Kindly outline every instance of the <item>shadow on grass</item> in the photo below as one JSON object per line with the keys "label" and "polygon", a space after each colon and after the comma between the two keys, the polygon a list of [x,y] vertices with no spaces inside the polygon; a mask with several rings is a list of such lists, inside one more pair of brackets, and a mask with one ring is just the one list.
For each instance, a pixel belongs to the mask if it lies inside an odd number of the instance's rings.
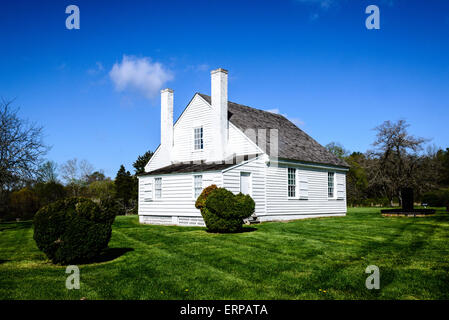
{"label": "shadow on grass", "polygon": [[2,264],[9,261],[11,260],[4,260],[0,259],[0,264]]}
{"label": "shadow on grass", "polygon": [[252,232],[257,230],[257,228],[253,227],[244,227],[238,231],[232,232],[218,232],[210,231],[206,229],[206,232],[214,234],[236,234],[243,233]]}
{"label": "shadow on grass", "polygon": [[32,221],[25,221],[21,222],[2,222],[0,225],[0,231],[9,230],[15,230],[26,229],[31,228],[32,224]]}
{"label": "shadow on grass", "polygon": [[88,262],[91,263],[99,263],[112,261],[131,251],[135,251],[134,250],[133,248],[107,248],[97,257]]}
{"label": "shadow on grass", "polygon": [[258,229],[254,227],[245,227],[238,233],[243,233],[256,231]]}

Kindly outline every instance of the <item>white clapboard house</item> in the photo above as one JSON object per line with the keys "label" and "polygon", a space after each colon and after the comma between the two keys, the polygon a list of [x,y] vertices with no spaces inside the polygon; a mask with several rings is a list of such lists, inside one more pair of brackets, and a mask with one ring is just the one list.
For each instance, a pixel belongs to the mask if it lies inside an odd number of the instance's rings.
{"label": "white clapboard house", "polygon": [[211,72],[211,95],[196,93],[175,123],[173,123],[173,91],[169,89],[161,90],[161,142],[145,169],[145,173],[139,176],[139,193],[138,212],[141,223],[156,224],[191,225],[205,226],[199,210],[194,207],[195,200],[204,188],[212,184],[225,188],[236,194],[240,192],[250,194],[256,203],[255,215],[249,220],[266,221],[331,216],[341,216],[346,214],[346,173],[349,166],[331,153],[282,115],[268,112],[228,101],[228,72],[222,68]]}

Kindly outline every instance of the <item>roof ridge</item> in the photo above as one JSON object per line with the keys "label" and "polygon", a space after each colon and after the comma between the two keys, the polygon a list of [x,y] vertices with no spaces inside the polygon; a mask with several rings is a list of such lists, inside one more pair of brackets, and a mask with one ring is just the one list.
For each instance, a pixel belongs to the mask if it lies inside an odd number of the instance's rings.
{"label": "roof ridge", "polygon": [[[251,109],[259,111],[264,112],[277,116],[284,118],[288,120],[286,117],[278,113],[271,112],[266,110],[260,109],[246,105],[231,101],[227,100],[229,101],[227,102],[241,107],[245,107]],[[195,93],[198,94],[201,96],[205,96],[211,99],[211,96],[209,95],[198,92]]]}

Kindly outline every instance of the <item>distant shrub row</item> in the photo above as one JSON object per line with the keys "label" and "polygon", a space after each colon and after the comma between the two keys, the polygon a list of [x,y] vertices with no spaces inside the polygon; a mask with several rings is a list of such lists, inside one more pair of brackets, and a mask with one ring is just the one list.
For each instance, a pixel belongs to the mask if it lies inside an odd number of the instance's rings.
{"label": "distant shrub row", "polygon": [[430,192],[425,193],[422,198],[422,202],[428,204],[428,206],[437,207],[446,207],[447,211],[449,211],[449,188],[447,189],[442,189]]}
{"label": "distant shrub row", "polygon": [[104,180],[102,181],[96,181],[92,182],[88,185],[79,188],[79,190],[74,190],[75,186],[71,185],[65,186],[57,182],[42,182],[36,183],[32,186],[22,188],[5,195],[6,200],[4,205],[0,210],[0,220],[6,221],[17,220],[28,220],[32,219],[38,210],[44,206],[56,201],[76,196],[90,199],[99,204],[104,203],[104,200],[110,199],[114,199],[116,203],[115,209],[119,211],[118,214],[137,213],[137,205],[135,205],[133,211],[126,209],[121,200],[117,196],[115,191],[114,182],[110,180]]}

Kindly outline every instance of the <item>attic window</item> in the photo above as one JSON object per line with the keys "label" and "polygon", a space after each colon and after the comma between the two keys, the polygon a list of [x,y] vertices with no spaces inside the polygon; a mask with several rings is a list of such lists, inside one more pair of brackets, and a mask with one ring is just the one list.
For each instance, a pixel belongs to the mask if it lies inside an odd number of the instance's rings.
{"label": "attic window", "polygon": [[194,150],[202,150],[204,146],[203,141],[203,127],[197,127],[199,128],[194,128]]}

